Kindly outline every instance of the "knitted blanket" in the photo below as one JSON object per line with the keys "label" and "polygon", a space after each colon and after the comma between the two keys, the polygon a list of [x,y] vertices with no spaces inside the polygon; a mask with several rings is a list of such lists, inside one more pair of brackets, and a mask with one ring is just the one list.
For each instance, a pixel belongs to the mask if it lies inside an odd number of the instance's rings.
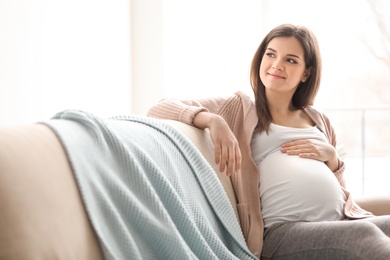
{"label": "knitted blanket", "polygon": [[84,204],[93,227],[98,237],[106,259],[257,259],[247,248],[240,227],[225,191],[209,164],[189,139],[164,121],[140,116],[123,116],[107,119],[102,119],[82,111],[69,110],[57,114],[45,124],[52,128],[62,142],[72,167]]}

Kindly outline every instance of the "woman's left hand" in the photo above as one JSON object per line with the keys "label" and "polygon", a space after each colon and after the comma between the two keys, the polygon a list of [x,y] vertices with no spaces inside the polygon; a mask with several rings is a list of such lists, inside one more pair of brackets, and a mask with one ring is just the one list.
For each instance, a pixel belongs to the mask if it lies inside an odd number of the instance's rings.
{"label": "woman's left hand", "polygon": [[301,140],[297,140],[293,141],[283,144],[281,148],[281,152],[290,155],[296,155],[302,158],[306,158],[313,159],[320,161],[325,162],[332,171],[337,170],[338,166],[338,161],[337,154],[336,150],[331,144],[314,139],[303,139]]}

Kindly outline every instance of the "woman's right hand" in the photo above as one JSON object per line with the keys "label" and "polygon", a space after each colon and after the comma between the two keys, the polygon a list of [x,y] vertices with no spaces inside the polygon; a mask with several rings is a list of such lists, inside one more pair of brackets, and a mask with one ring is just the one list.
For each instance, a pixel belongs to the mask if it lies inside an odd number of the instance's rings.
{"label": "woman's right hand", "polygon": [[235,136],[224,119],[219,115],[207,112],[199,112],[193,121],[194,125],[200,128],[209,128],[211,139],[214,145],[215,161],[219,165],[221,173],[226,171],[226,176],[231,176],[232,173],[240,173],[241,169],[241,153],[238,142]]}

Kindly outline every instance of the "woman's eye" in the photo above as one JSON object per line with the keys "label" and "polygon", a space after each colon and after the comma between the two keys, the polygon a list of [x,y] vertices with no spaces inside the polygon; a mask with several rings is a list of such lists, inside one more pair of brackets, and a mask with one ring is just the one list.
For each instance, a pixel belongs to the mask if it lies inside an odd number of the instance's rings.
{"label": "woman's eye", "polygon": [[267,56],[272,58],[275,57],[275,54],[271,53],[266,53]]}
{"label": "woman's eye", "polygon": [[287,62],[295,64],[297,63],[295,60],[291,59],[287,59]]}

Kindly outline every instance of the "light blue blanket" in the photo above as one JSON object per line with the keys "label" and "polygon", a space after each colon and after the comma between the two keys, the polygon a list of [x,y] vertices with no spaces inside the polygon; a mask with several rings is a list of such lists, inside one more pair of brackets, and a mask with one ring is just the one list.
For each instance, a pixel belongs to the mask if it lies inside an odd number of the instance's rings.
{"label": "light blue blanket", "polygon": [[237,219],[225,192],[213,170],[194,145],[182,134],[164,121],[140,116],[123,116],[104,120],[85,112],[70,110],[59,113],[46,123],[55,131],[65,148],[71,164],[87,211],[93,227],[100,241],[106,259],[256,259],[247,248]]}

